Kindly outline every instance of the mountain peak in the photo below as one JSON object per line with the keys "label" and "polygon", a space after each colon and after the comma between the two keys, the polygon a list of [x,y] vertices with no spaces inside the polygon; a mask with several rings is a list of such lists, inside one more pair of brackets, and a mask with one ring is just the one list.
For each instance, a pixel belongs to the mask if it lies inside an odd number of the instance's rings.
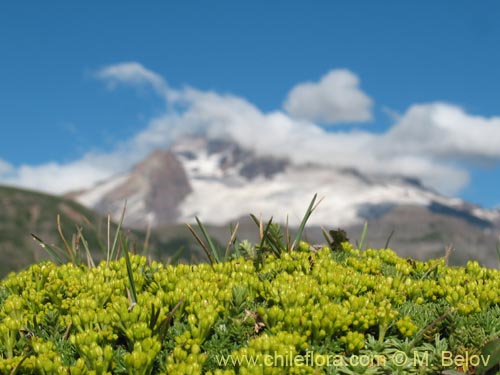
{"label": "mountain peak", "polygon": [[160,172],[166,173],[170,173],[171,169],[179,168],[180,164],[178,160],[175,155],[171,152],[167,150],[157,149],[150,154],[143,160],[134,166],[132,170],[132,174],[144,175],[142,174],[148,175]]}
{"label": "mountain peak", "polygon": [[167,150],[156,150],[127,173],[111,179],[77,196],[78,201],[103,213],[111,212],[115,218],[119,218],[125,199],[128,203],[126,225],[144,228],[148,223],[157,227],[168,224],[191,221],[197,216],[207,223],[224,224],[251,213],[274,216],[275,221],[284,222],[289,214],[290,225],[297,225],[302,217],[308,200],[316,193],[325,199],[309,220],[311,225],[343,226],[356,224],[385,215],[395,207],[404,206],[425,207],[431,212],[439,207],[440,213],[463,218],[467,217],[471,222],[493,221],[499,218],[500,214],[467,205],[459,199],[448,198],[424,187],[417,181],[400,176],[368,175],[355,170],[313,164],[303,165],[295,164],[287,159],[257,154],[232,141],[224,139],[209,139],[199,136],[181,138]]}
{"label": "mountain peak", "polygon": [[125,202],[127,202],[127,214],[125,218],[125,224],[132,227],[143,227],[149,224],[154,225],[174,223],[179,214],[178,205],[192,190],[188,178],[182,164],[172,152],[165,150],[156,150],[145,159],[133,167],[129,173],[114,177],[95,187],[77,195],[76,199],[81,203],[94,208],[103,213],[111,213],[113,217],[118,218]]}
{"label": "mountain peak", "polygon": [[210,139],[196,136],[191,138],[184,138],[180,140],[172,146],[171,150],[184,164],[190,174],[194,177],[218,177],[231,175],[240,177],[247,181],[260,177],[268,179],[279,173],[283,172],[290,163],[286,158],[280,158],[272,156],[263,156],[257,155],[252,151],[241,147],[238,143],[224,139]]}

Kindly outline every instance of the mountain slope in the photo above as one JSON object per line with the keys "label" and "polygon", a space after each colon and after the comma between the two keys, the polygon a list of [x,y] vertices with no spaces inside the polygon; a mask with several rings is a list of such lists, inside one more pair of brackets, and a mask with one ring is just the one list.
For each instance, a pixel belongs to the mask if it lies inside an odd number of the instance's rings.
{"label": "mountain slope", "polygon": [[486,210],[455,198],[445,197],[421,185],[418,181],[400,176],[367,175],[351,169],[341,169],[318,164],[299,165],[273,156],[257,155],[233,142],[195,137],[178,140],[168,151],[157,151],[128,173],[113,178],[92,189],[74,196],[80,203],[104,213],[110,211],[115,218],[119,217],[124,200],[128,200],[130,208],[125,224],[142,229],[149,224],[154,228],[164,228],[172,223],[193,222],[197,215],[204,223],[213,225],[216,232],[227,233],[226,229],[219,231],[217,227],[226,228],[228,223],[238,221],[252,213],[268,218],[273,216],[275,222],[289,222],[290,226],[298,226],[309,201],[315,193],[324,198],[309,220],[309,233],[316,233],[315,240],[322,241],[320,227],[334,228],[342,227],[357,235],[365,221],[369,222],[375,245],[383,246],[387,237],[394,229],[393,244],[402,244],[401,252],[421,259],[441,253],[450,241],[458,247],[468,248],[459,257],[462,261],[472,256],[492,264],[494,260],[490,255],[482,257],[487,251],[494,255],[494,245],[500,226],[500,210]]}
{"label": "mountain slope", "polygon": [[[496,255],[496,248],[498,241],[499,228],[489,223],[478,223],[465,220],[462,217],[435,211],[425,206],[403,206],[394,207],[383,215],[368,221],[367,245],[376,248],[384,247],[388,240],[391,248],[396,249],[400,256],[423,260],[444,256],[447,247],[452,246],[452,252],[450,258],[450,264],[463,265],[469,260],[477,260],[482,264],[489,267],[499,268],[499,261]],[[351,240],[360,240],[363,228],[363,224],[357,224],[345,228]],[[310,234],[317,238],[321,235],[319,229],[310,228]]]}
{"label": "mountain slope", "polygon": [[168,151],[157,151],[127,173],[110,179],[90,190],[74,194],[74,198],[80,203],[104,213],[111,212],[115,218],[119,217],[124,201],[128,201],[129,225],[145,227],[149,223],[155,227],[178,222],[193,221],[195,216],[199,216],[204,222],[221,225],[252,212],[266,216],[274,215],[276,221],[285,222],[288,214],[290,225],[296,225],[300,222],[305,206],[315,193],[325,198],[310,220],[310,224],[341,226],[353,225],[382,215],[397,206],[424,206],[435,212],[464,219],[479,225],[487,225],[500,222],[500,212],[485,210],[454,198],[448,198],[426,188],[414,180],[399,176],[366,175],[350,169],[341,169],[317,164],[295,165],[286,160],[268,156],[258,156],[234,143],[220,140],[209,140],[199,137],[179,141]]}
{"label": "mountain slope", "polygon": [[[37,192],[10,187],[0,186],[0,256],[2,260],[0,264],[0,277],[4,276],[9,272],[19,270],[33,263],[46,259],[50,259],[46,251],[31,237],[30,232],[35,234],[49,244],[55,244],[62,248],[62,242],[58,233],[56,220],[58,213],[61,218],[61,225],[66,238],[70,241],[75,230],[75,225],[83,227],[83,232],[96,259],[103,258],[103,253],[99,244],[106,241],[106,218],[94,211],[88,209],[72,200]],[[148,253],[158,260],[166,261],[176,254],[181,247],[185,249],[181,259],[189,261],[202,259],[202,250],[195,246],[187,230],[183,231],[175,230],[161,236],[152,235],[150,241],[150,249]],[[137,248],[141,249],[146,235],[142,231],[126,232],[133,246],[135,243]],[[112,223],[111,229],[113,234],[116,229],[116,224]]]}
{"label": "mountain slope", "polygon": [[[85,218],[92,220],[97,219],[98,215],[73,201],[41,193],[14,188],[0,186],[0,245],[0,252],[2,259],[0,266],[0,275],[16,270],[38,261],[48,258],[46,251],[41,248],[39,244],[32,239],[30,233],[34,233],[48,243],[53,243],[59,241],[56,222],[56,217],[60,213],[62,226],[65,230],[65,235],[70,238],[74,228],[74,224],[85,225]],[[89,240],[95,243],[95,237],[90,236]]]}
{"label": "mountain slope", "polygon": [[174,224],[179,214],[178,205],[191,191],[190,183],[183,167],[179,160],[171,152],[157,150],[142,162],[136,165],[130,173],[122,175],[107,181],[86,192],[75,194],[76,200],[88,207],[93,208],[104,214],[111,213],[115,219],[119,219],[125,201],[127,201],[127,214],[125,220],[126,226],[144,228],[149,224],[155,225],[159,223],[164,224]]}

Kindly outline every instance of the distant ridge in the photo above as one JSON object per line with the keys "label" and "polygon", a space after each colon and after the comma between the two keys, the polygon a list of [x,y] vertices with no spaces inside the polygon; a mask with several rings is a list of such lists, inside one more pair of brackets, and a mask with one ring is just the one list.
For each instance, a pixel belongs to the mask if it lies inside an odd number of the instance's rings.
{"label": "distant ridge", "polygon": [[[156,151],[128,172],[109,179],[91,189],[72,195],[79,203],[103,213],[111,212],[115,219],[119,217],[124,200],[128,201],[127,226],[144,229],[148,224],[160,232],[173,224],[193,222],[196,215],[206,224],[210,224],[220,241],[226,241],[228,223],[239,221],[253,213],[283,224],[288,220],[291,226],[297,226],[309,201],[315,193],[324,199],[309,220],[308,233],[316,242],[324,241],[320,228],[345,228],[355,236],[359,236],[364,222],[369,222],[370,244],[376,247],[384,246],[390,233],[394,231],[390,244],[401,254],[421,259],[443,255],[445,247],[453,243],[457,249],[451,260],[462,265],[469,259],[476,259],[492,267],[498,266],[495,249],[500,231],[500,211],[484,209],[456,198],[445,197],[424,186],[417,180],[403,176],[368,175],[354,169],[343,169],[314,164],[294,164],[289,160],[272,156],[260,156],[232,141],[197,137],[180,139],[167,150]],[[240,230],[252,233],[253,224],[244,219]]]}
{"label": "distant ridge", "polygon": [[[60,215],[62,229],[67,240],[71,242],[72,236],[76,231],[75,225],[83,227],[83,232],[96,262],[103,259],[103,250],[99,244],[105,244],[106,238],[107,217],[91,210],[68,198],[12,187],[0,186],[0,256],[2,260],[0,264],[0,278],[10,272],[18,271],[34,263],[46,260],[55,260],[32,238],[31,233],[36,235],[48,244],[55,244],[63,249],[63,244],[58,233],[56,217]],[[194,262],[203,261],[202,251],[194,242],[186,229],[179,226],[172,226],[157,234],[153,233],[149,240],[148,255],[154,258],[165,262],[178,255],[180,260]],[[132,249],[142,250],[146,235],[143,231],[126,229],[126,234]],[[116,225],[113,221],[110,228],[113,234],[116,229]],[[179,249],[184,249],[183,253],[179,254]]]}
{"label": "distant ridge", "polygon": [[500,221],[500,211],[486,210],[458,199],[445,197],[425,187],[417,180],[401,176],[368,175],[353,169],[343,169],[314,164],[293,164],[287,159],[270,156],[259,156],[235,143],[225,140],[195,137],[181,139],[168,150],[157,150],[127,173],[111,178],[93,188],[72,195],[79,203],[103,213],[110,212],[118,219],[125,199],[129,206],[127,224],[134,227],[144,227],[149,224],[154,227],[194,220],[194,216],[199,216],[207,223],[223,225],[251,212],[273,217],[277,221],[284,223],[288,213],[290,223],[297,225],[309,199],[316,193],[325,199],[311,218],[310,224],[322,225],[349,226],[380,217],[393,208],[400,206],[412,206],[425,207],[434,212],[467,220],[473,225],[495,227]]}

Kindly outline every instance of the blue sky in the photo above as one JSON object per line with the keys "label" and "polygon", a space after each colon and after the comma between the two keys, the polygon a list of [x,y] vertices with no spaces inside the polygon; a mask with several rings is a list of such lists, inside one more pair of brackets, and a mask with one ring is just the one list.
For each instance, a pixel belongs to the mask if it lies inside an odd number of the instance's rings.
{"label": "blue sky", "polygon": [[[186,112],[172,113],[172,95],[188,102],[188,113],[195,111],[201,124],[204,118],[210,128],[216,119],[200,115],[203,102],[212,103],[225,117],[242,123],[252,118],[260,118],[274,130],[280,122],[302,134],[314,134],[314,126],[342,135],[323,145],[331,148],[329,161],[381,173],[379,164],[390,163],[389,173],[414,174],[434,188],[489,207],[499,205],[500,159],[500,109],[499,105],[500,59],[500,6],[496,1],[384,2],[281,1],[151,2],[37,2],[0,4],[0,129],[0,181],[56,192],[90,184],[135,162],[153,148],[165,146],[169,137],[155,137],[163,142],[143,142],[147,135],[181,126],[172,122]],[[337,102],[351,98],[346,112],[338,116],[310,103],[324,101],[331,111]],[[243,115],[229,113],[230,98],[241,100]],[[246,128],[235,130],[228,124],[224,134],[243,134]],[[393,162],[388,153],[393,151],[400,163]],[[342,148],[351,144],[356,154]],[[296,104],[290,105],[294,87]],[[293,136],[285,135],[293,146]],[[363,160],[353,160],[362,152]],[[136,154],[130,148],[140,149]]]}

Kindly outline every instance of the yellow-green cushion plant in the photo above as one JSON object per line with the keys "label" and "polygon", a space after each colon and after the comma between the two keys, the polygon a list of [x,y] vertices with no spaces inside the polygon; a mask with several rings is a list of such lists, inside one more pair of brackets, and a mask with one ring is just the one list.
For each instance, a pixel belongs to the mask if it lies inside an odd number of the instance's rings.
{"label": "yellow-green cushion plant", "polygon": [[[269,252],[261,264],[256,265],[253,259],[234,257],[220,263],[192,265],[164,265],[136,255],[102,263],[93,268],[71,264],[41,263],[6,278],[0,285],[0,373],[5,374],[264,374],[369,373],[387,374],[395,372],[431,374],[465,368],[459,359],[468,355],[467,367],[472,368],[484,345],[500,336],[500,271],[480,267],[476,262],[469,262],[465,268],[447,266],[443,260],[423,262],[403,259],[390,249],[360,251],[345,242],[340,250],[332,251],[329,246],[313,251],[302,241],[295,251]],[[499,361],[495,344],[489,344],[490,361]],[[397,364],[393,356],[398,353],[413,361]],[[481,367],[490,373],[496,370],[496,363],[489,362]],[[136,295],[136,303],[130,303],[131,275]],[[443,356],[454,358],[454,362],[443,362]],[[359,363],[360,358],[371,358],[370,363]]]}

